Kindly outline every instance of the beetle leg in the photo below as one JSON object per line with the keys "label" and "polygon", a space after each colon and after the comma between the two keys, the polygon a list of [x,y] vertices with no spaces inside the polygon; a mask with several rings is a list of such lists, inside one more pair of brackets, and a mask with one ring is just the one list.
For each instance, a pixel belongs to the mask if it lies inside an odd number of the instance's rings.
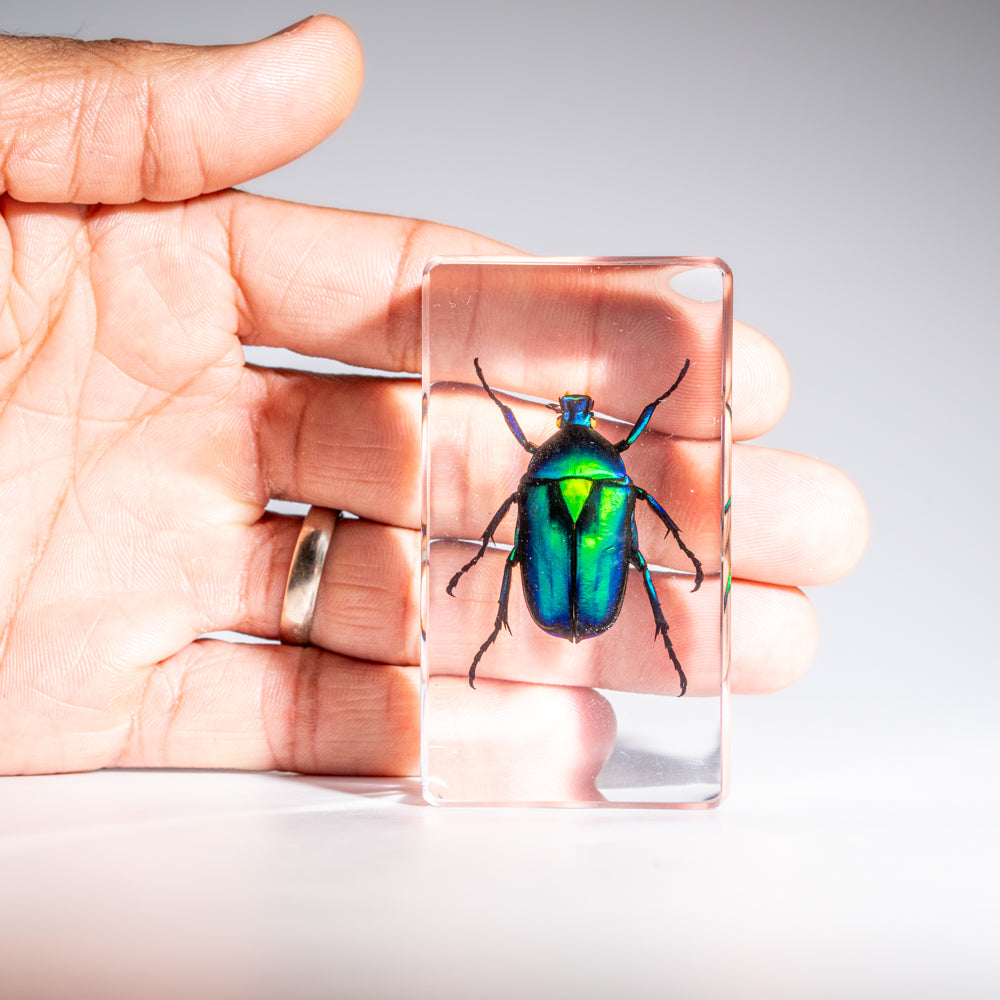
{"label": "beetle leg", "polygon": [[645,408],[628,435],[613,447],[620,453],[628,449],[642,433],[648,424],[657,406],[677,389],[687,372],[690,364],[690,359],[686,359],[683,368],[670,388]]}
{"label": "beetle leg", "polygon": [[520,426],[512,410],[500,401],[486,381],[479,363],[478,358],[474,358],[474,365],[480,381],[490,398],[500,408],[509,429],[523,449],[533,454],[536,450],[537,446],[529,441]]}
{"label": "beetle leg", "polygon": [[633,485],[633,490],[638,498],[646,501],[664,524],[667,530],[683,553],[689,558],[695,570],[695,583],[692,589],[692,593],[699,589],[703,581],[703,572],[701,563],[681,539],[679,528],[667,512],[655,498],[640,488]]}
{"label": "beetle leg", "polygon": [[519,491],[509,496],[497,511],[482,535],[482,544],[475,556],[452,577],[445,590],[450,596],[454,596],[453,589],[457,584],[462,575],[472,568],[484,555],[496,530],[512,504],[519,499]]}
{"label": "beetle leg", "polygon": [[637,530],[633,519],[631,531],[631,544],[630,561],[643,575],[644,584],[649,598],[656,626],[653,638],[662,635],[665,647],[678,676],[680,684],[679,697],[685,695],[687,684],[687,680],[668,634],[669,626],[666,620],[645,559],[639,548]]}
{"label": "beetle leg", "polygon": [[490,645],[496,640],[501,628],[506,628],[509,633],[508,610],[512,570],[518,559],[517,555],[518,547],[515,540],[515,545],[506,559],[504,572],[498,604],[498,612],[493,630],[487,640],[483,643],[473,659],[469,672],[469,681],[470,687],[475,688],[474,680],[478,663]]}

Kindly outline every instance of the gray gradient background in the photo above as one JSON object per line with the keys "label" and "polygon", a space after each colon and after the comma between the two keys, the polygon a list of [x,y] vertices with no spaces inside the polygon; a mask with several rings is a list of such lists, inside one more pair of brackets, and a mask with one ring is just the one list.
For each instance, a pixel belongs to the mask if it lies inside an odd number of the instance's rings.
{"label": "gray gradient background", "polygon": [[[538,851],[576,852],[581,870],[537,860],[525,866],[545,903],[509,874],[520,903],[505,902],[494,871],[489,906],[474,891],[476,852],[464,877],[401,903],[392,887],[358,880],[330,914],[281,901],[288,922],[345,941],[339,919],[356,927],[350,955],[330,959],[321,945],[285,969],[282,996],[606,996],[622,968],[621,995],[748,996],[986,996],[999,987],[989,922],[994,917],[998,674],[995,646],[997,450],[995,400],[1000,218],[997,193],[1000,3],[486,3],[344,1],[332,10],[355,28],[366,51],[366,83],[353,117],[336,136],[301,160],[248,186],[256,192],[319,204],[425,217],[479,231],[540,254],[710,254],[724,257],[735,272],[736,315],[772,336],[790,362],[795,386],[788,415],[766,444],[817,455],[845,469],[867,496],[873,524],[870,549],[847,581],[811,592],[822,628],[821,648],[809,676],[786,693],[734,702],[734,795],[710,823],[710,846],[695,847],[689,820],[640,824],[644,864],[625,872],[636,884],[581,891],[590,859],[581,844],[614,844],[614,819],[576,820],[550,843],[545,832],[498,819],[506,837],[540,838]],[[0,30],[209,43],[254,39],[314,12],[312,4],[2,0]],[[637,900],[652,871],[684,850],[702,879],[677,882],[683,908],[663,910],[667,925],[650,934],[658,911]],[[562,918],[588,904],[610,927],[571,949]],[[683,975],[655,986],[659,944],[689,942]],[[369,885],[384,907],[368,936],[350,918]],[[496,839],[481,822],[471,833],[487,867]],[[541,906],[550,923],[518,934],[518,915]],[[379,943],[402,957],[405,972],[375,960]],[[404,839],[386,850],[431,865]],[[417,834],[421,843],[450,821],[437,816]],[[241,996],[268,996],[267,988],[245,983]],[[331,852],[344,849],[335,826],[327,831]],[[204,996],[229,995],[223,973],[218,982]],[[518,955],[527,955],[529,978],[517,978]]]}

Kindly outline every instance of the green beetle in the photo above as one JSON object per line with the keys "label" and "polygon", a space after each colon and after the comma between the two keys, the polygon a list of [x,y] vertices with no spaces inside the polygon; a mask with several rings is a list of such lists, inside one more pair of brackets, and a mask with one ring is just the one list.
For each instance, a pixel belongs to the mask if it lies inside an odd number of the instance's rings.
{"label": "green beetle", "polygon": [[528,441],[510,408],[501,402],[486,381],[477,357],[474,361],[477,376],[490,398],[500,409],[513,436],[533,456],[517,490],[502,503],[482,535],[482,544],[475,556],[452,577],[446,589],[450,596],[461,577],[483,557],[493,536],[512,505],[517,503],[518,517],[514,544],[506,560],[494,629],[473,658],[468,679],[473,688],[478,663],[504,626],[509,630],[508,607],[513,567],[520,565],[524,597],[533,621],[545,632],[576,642],[604,633],[614,625],[622,608],[629,566],[641,571],[656,626],[654,637],[660,635],[680,681],[680,696],[686,692],[687,680],[668,634],[668,627],[644,557],[639,548],[634,512],[637,500],[647,502],[695,568],[694,593],[704,580],[701,563],[682,541],[679,527],[653,496],[631,482],[621,456],[645,430],[657,406],[677,389],[691,365],[688,359],[671,387],[645,408],[627,436],[615,445],[594,430],[593,399],[585,394],[562,396],[557,404],[547,404],[559,413],[556,432],[539,446]]}

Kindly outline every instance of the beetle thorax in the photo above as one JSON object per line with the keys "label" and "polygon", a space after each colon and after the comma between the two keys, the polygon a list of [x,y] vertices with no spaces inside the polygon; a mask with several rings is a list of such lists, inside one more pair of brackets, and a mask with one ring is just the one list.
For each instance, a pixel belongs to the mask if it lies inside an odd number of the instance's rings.
{"label": "beetle thorax", "polygon": [[565,425],[537,447],[524,478],[529,481],[535,479],[560,479],[569,477],[595,479],[627,479],[626,471],[621,457],[613,445],[598,432],[587,426]]}

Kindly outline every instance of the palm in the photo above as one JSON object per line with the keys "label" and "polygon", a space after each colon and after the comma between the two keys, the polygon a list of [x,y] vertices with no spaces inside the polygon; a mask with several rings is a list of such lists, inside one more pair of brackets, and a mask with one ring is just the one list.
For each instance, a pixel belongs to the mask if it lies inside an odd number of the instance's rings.
{"label": "palm", "polygon": [[230,267],[217,198],[184,205],[86,211],[41,208],[8,202],[5,213],[12,251],[4,277],[9,290],[4,314],[0,464],[6,471],[1,502],[12,516],[0,578],[5,605],[14,609],[4,634],[4,680],[18,696],[21,717],[76,734],[86,733],[94,757],[106,763],[121,746],[153,668],[219,621],[218,594],[240,595],[222,578],[232,571],[226,560],[240,534],[259,517],[266,495],[259,480],[229,476],[218,456],[239,455],[239,467],[253,470],[254,437],[247,414],[248,375],[237,336],[238,292]]}

